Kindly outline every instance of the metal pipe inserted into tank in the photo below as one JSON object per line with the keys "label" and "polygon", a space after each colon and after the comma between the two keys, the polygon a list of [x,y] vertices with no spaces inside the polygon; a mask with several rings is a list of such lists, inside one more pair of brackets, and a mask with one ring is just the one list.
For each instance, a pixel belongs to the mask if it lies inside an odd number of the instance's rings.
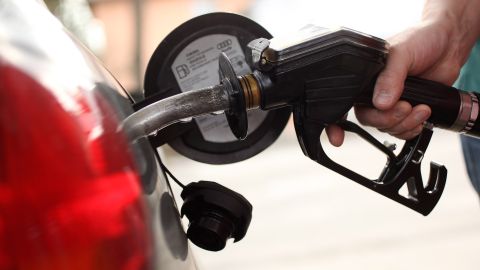
{"label": "metal pipe inserted into tank", "polygon": [[228,84],[223,83],[215,86],[190,91],[169,97],[151,104],[137,111],[126,118],[122,124],[122,128],[131,140],[135,140],[148,135],[169,125],[180,121],[187,118],[194,117],[210,113],[227,110],[230,108],[230,101],[228,91]]}

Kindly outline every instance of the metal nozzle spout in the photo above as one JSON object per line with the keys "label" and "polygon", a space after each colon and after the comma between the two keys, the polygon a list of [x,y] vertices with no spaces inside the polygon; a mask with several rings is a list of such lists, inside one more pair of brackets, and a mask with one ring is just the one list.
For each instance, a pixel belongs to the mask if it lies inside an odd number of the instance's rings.
{"label": "metal nozzle spout", "polygon": [[227,110],[230,108],[230,101],[228,87],[224,84],[214,86],[190,91],[166,98],[141,109],[126,118],[123,122],[121,127],[131,140],[135,140],[139,138],[150,134],[171,124],[178,122],[182,119],[193,117],[215,112]]}
{"label": "metal nozzle spout", "polygon": [[247,109],[258,108],[260,103],[260,88],[258,82],[252,74],[237,77],[230,62],[225,54],[219,56],[219,64],[221,79],[221,83],[218,85],[186,92],[160,100],[141,109],[131,115],[124,120],[121,127],[127,134],[130,139],[135,140],[141,137],[146,136],[169,125],[180,121],[187,118],[196,117],[205,114],[221,111],[225,111],[228,122],[233,134],[238,138],[242,139],[246,137],[248,128]]}

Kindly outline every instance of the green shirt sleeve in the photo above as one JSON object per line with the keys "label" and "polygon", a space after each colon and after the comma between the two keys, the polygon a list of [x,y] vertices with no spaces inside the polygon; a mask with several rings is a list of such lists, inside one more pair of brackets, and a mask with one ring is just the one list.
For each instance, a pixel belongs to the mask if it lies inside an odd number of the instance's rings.
{"label": "green shirt sleeve", "polygon": [[480,92],[480,40],[478,40],[473,48],[467,61],[460,71],[459,77],[455,83],[454,86],[458,88],[463,90],[468,91]]}

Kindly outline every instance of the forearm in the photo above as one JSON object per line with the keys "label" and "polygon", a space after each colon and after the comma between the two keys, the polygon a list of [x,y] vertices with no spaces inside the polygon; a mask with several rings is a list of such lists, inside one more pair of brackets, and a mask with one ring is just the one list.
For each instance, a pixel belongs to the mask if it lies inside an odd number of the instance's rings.
{"label": "forearm", "polygon": [[[451,44],[458,44],[459,48],[457,48],[459,52],[469,52],[471,48],[480,35],[480,0],[426,0],[422,16],[422,21],[426,23],[437,23],[441,24],[446,33]],[[460,56],[465,61],[468,54]]]}

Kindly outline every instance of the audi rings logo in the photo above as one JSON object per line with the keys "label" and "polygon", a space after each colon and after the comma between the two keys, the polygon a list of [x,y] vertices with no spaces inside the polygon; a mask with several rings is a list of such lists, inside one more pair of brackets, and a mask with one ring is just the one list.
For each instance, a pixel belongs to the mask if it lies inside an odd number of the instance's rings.
{"label": "audi rings logo", "polygon": [[225,51],[230,49],[230,45],[232,44],[232,40],[230,39],[226,39],[226,40],[219,42],[216,47],[217,47],[218,51],[219,50]]}

